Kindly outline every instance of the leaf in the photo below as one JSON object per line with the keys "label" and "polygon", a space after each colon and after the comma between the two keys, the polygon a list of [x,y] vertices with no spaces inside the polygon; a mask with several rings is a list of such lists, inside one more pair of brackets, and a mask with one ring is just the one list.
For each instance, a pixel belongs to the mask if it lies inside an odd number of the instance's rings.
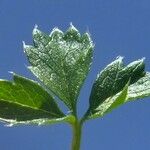
{"label": "leaf", "polygon": [[24,43],[24,48],[31,66],[29,68],[33,74],[43,82],[47,89],[51,91],[57,96],[69,107],[71,111],[76,111],[76,102],[81,88],[89,70],[91,64],[92,56],[93,44],[88,33],[86,33],[81,36],[77,29],[73,25],[72,24],[65,34],[57,28],[54,28],[50,35],[44,33],[37,29],[37,27],[33,30],[33,34],[34,46],[26,45]]}
{"label": "leaf", "polygon": [[131,101],[143,98],[148,97],[150,96],[150,73],[148,72],[145,73],[147,74],[136,82],[136,83],[130,85],[130,87],[128,82],[127,84],[122,91],[118,93],[114,96],[107,99],[96,109],[96,113],[93,114],[87,117],[89,118],[86,119],[93,119],[99,117],[101,117],[115,109],[121,105],[122,105],[128,102],[133,102]]}
{"label": "leaf", "polygon": [[128,88],[129,82],[128,82],[121,92],[120,92],[114,96],[112,97],[107,98],[101,105],[98,105],[100,106],[96,108],[95,113],[88,115],[87,118],[84,119],[93,119],[98,117],[102,117],[106,114],[110,112],[121,105],[122,103],[123,105],[127,97]]}
{"label": "leaf", "polygon": [[12,122],[29,121],[37,119],[45,119],[49,120],[52,119],[56,119],[65,117],[65,116],[59,109],[53,98],[51,97],[47,91],[46,91],[36,82],[20,76],[15,74],[13,74],[13,82],[5,80],[0,80],[0,120],[3,121],[8,122]]}
{"label": "leaf", "polygon": [[37,126],[48,125],[58,123],[66,123],[66,122],[70,123],[70,124],[74,122],[74,116],[70,115],[67,115],[67,116],[59,118],[51,119],[46,118],[42,119],[36,119],[23,121],[19,121],[7,119],[2,119],[1,117],[1,121],[8,124],[5,125],[8,127],[9,127],[21,125],[39,125]]}
{"label": "leaf", "polygon": [[145,71],[144,70],[145,66],[143,60],[143,59],[135,61],[126,66],[124,66],[122,59],[123,59],[122,57],[118,57],[118,58],[106,67],[105,69],[101,71],[93,85],[90,97],[90,105],[88,110],[86,114],[85,113],[85,118],[97,112],[97,108],[107,99],[110,98],[110,99],[118,93],[123,90],[123,89],[129,80],[130,78],[130,84],[132,84],[136,82],[145,75]]}
{"label": "leaf", "polygon": [[136,82],[136,83],[130,85],[130,87],[128,82],[127,84],[122,91],[111,98],[111,100],[109,100],[109,104],[110,102],[111,104],[107,110],[104,110],[106,111],[102,113],[106,113],[105,114],[109,112],[110,112],[115,109],[119,106],[131,101],[143,98],[150,96],[150,73],[148,72],[145,73],[147,74]]}
{"label": "leaf", "polygon": [[146,75],[140,79],[135,83],[129,86],[128,94],[126,100],[126,102],[133,101],[131,100],[139,99],[150,96],[150,73],[148,72],[146,72]]}
{"label": "leaf", "polygon": [[110,112],[118,107],[123,104],[124,104],[128,95],[128,91],[130,80],[129,81],[123,89],[122,91],[117,94],[113,97],[111,99],[112,102],[110,106],[104,113],[106,113]]}

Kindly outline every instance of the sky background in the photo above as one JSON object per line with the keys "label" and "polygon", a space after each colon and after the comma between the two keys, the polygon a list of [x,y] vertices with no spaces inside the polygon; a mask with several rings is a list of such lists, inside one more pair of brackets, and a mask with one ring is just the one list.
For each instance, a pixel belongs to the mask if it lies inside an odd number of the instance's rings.
{"label": "sky background", "polygon": [[[23,52],[22,41],[24,41],[28,44],[32,44],[32,34],[31,34],[35,24],[37,24],[42,31],[49,33],[56,26],[64,31],[69,27],[69,23],[72,22],[79,30],[82,33],[89,31],[95,44],[93,64],[85,84],[82,89],[78,105],[80,117],[84,113],[88,106],[88,99],[92,84],[98,72],[119,55],[124,56],[124,60],[126,64],[139,58],[146,57],[146,70],[150,70],[150,1],[148,0],[100,0],[12,0],[0,0],[0,78],[11,79],[11,75],[7,71],[12,71],[29,78],[36,79],[27,69],[26,66],[29,65],[26,57]],[[102,118],[89,121],[84,125],[81,150],[137,150],[150,149],[150,98],[129,103],[121,107]],[[69,150],[72,136],[70,127],[66,124],[60,124],[42,127],[30,126],[11,127],[13,128],[4,127],[4,123],[0,123],[0,150]]]}

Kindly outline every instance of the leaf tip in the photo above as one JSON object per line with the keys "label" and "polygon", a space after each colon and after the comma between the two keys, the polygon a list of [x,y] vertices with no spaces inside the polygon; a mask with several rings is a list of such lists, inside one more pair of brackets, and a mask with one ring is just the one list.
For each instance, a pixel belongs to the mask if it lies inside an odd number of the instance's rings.
{"label": "leaf tip", "polygon": [[37,23],[36,25],[35,23],[34,29],[37,29],[38,27]]}
{"label": "leaf tip", "polygon": [[74,30],[74,31],[78,32],[77,28],[74,26],[72,22],[70,22],[70,27],[69,28],[70,30]]}
{"label": "leaf tip", "polygon": [[25,41],[22,41],[22,42],[24,53],[27,46],[25,43]]}
{"label": "leaf tip", "polygon": [[144,62],[145,61],[146,57],[144,57],[139,60],[142,62]]}
{"label": "leaf tip", "polygon": [[38,25],[36,23],[35,26],[34,26],[32,34],[34,35],[41,32],[39,30],[38,28]]}
{"label": "leaf tip", "polygon": [[71,40],[70,39],[72,40],[73,39],[79,40],[81,35],[80,34],[76,27],[71,23],[70,22],[70,27],[68,29],[65,34],[65,39]]}
{"label": "leaf tip", "polygon": [[12,71],[9,71],[7,72],[13,75],[16,74]]}
{"label": "leaf tip", "polygon": [[22,41],[23,48],[23,52],[26,53],[28,49],[32,47],[31,45],[26,45],[25,41]]}
{"label": "leaf tip", "polygon": [[59,37],[63,35],[63,32],[57,27],[55,27],[51,32],[49,36],[52,37],[57,37],[55,36]]}
{"label": "leaf tip", "polygon": [[13,127],[15,125],[12,123],[8,123],[10,124],[6,124],[5,127]]}
{"label": "leaf tip", "polygon": [[116,60],[118,60],[122,61],[124,58],[124,57],[119,55],[119,56],[116,57]]}

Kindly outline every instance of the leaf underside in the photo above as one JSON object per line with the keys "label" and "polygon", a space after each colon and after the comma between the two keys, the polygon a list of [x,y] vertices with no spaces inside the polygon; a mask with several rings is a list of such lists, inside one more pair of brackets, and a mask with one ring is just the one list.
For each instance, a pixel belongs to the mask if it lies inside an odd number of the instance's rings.
{"label": "leaf underside", "polygon": [[59,109],[57,105],[54,101],[53,97],[51,97],[47,91],[46,91],[36,82],[20,76],[15,74],[13,74],[13,82],[5,80],[0,80],[0,120],[8,122],[30,121],[34,119],[55,119],[65,117],[65,116]]}
{"label": "leaf underside", "polygon": [[36,28],[33,30],[33,34],[34,46],[26,45],[24,43],[24,48],[31,66],[28,67],[34,75],[41,80],[44,85],[64,102],[68,106],[71,111],[76,111],[76,104],[79,93],[85,79],[90,68],[92,57],[93,44],[88,33],[81,35],[75,27],[72,24],[69,29],[64,33],[57,28],[53,29],[50,35],[45,34]]}

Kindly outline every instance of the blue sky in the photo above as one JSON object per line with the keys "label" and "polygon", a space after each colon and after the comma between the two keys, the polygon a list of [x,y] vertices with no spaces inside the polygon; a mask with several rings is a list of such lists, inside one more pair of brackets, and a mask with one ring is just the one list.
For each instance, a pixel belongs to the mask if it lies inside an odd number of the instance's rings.
{"label": "blue sky", "polygon": [[[41,30],[48,33],[56,26],[65,31],[71,22],[83,33],[89,31],[95,44],[94,59],[92,67],[85,84],[81,92],[79,99],[79,115],[81,116],[85,111],[88,106],[88,99],[92,84],[96,76],[96,74],[116,57],[120,55],[125,57],[124,62],[128,63],[139,58],[146,57],[146,70],[150,70],[150,0],[123,0],[69,0],[27,0],[23,1],[19,0],[0,0],[0,78],[11,79],[11,75],[7,71],[12,71],[30,78],[35,79],[31,73],[27,69],[28,62],[23,52],[22,41],[24,41],[29,44],[32,44],[32,37],[31,33],[35,24],[37,24]],[[90,121],[85,124],[83,131],[83,136],[81,150],[108,150],[112,149],[119,150],[135,150],[150,149],[150,98],[129,103],[117,109],[103,118]],[[69,150],[72,136],[71,133],[71,128],[65,124],[61,124],[43,127],[27,126],[14,127],[10,128],[4,127],[4,123],[0,123],[0,150],[50,150],[54,149],[59,150]]]}

